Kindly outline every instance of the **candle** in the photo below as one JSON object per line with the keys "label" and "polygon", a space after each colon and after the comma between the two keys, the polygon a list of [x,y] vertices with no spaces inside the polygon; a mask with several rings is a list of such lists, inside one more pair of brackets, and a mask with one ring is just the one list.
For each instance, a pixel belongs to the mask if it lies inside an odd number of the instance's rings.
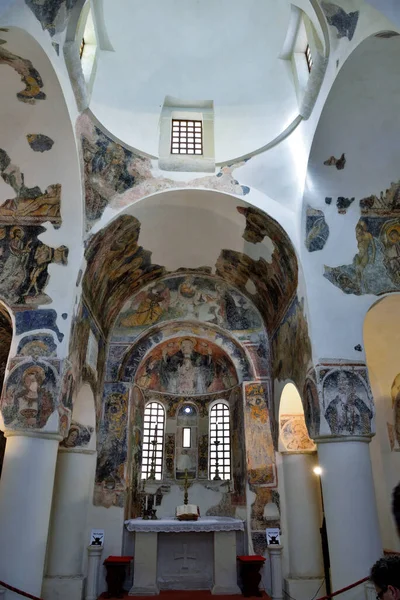
{"label": "candle", "polygon": [[218,440],[218,420],[216,420],[216,440]]}

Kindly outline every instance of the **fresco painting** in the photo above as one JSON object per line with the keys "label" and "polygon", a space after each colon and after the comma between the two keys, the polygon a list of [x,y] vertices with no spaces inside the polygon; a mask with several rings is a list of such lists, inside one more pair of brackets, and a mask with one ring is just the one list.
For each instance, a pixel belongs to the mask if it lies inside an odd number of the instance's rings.
{"label": "fresco painting", "polygon": [[16,94],[18,100],[25,103],[34,104],[38,100],[42,100],[46,99],[46,95],[42,90],[44,83],[39,73],[28,59],[23,58],[9,51],[9,50],[3,46],[8,43],[6,39],[0,39],[0,65],[3,64],[7,65],[14,69],[20,76],[25,88]]}
{"label": "fresco painting", "polygon": [[58,389],[57,375],[53,367],[42,361],[35,362],[23,362],[10,371],[6,384],[6,388],[3,394],[2,406],[1,408],[5,424],[10,428],[42,429],[46,424],[48,419],[56,408]]}
{"label": "fresco painting", "polygon": [[[240,380],[246,380],[250,379],[253,372],[252,366],[241,346],[236,340],[218,330],[211,329],[209,325],[199,323],[184,321],[177,321],[163,324],[151,330],[148,335],[140,338],[133,346],[127,344],[123,360],[118,364],[112,350],[112,346],[110,346],[109,353],[109,360],[113,359],[115,362],[111,367],[107,367],[107,372],[111,374],[117,373],[116,380],[131,381],[136,377],[137,371],[148,351],[162,342],[164,342],[174,337],[200,337],[219,347],[224,353],[228,355],[234,366]],[[123,354],[123,350],[120,345],[117,355]]]}
{"label": "fresco painting", "polygon": [[136,218],[128,215],[122,215],[110,224],[107,228],[94,235],[87,247],[85,254],[88,265],[83,280],[83,293],[91,309],[98,321],[103,327],[103,333],[107,334],[124,303],[134,292],[148,282],[164,274],[165,268],[151,263],[151,252],[139,245],[140,223]]}
{"label": "fresco painting", "polygon": [[281,440],[287,452],[288,451],[310,451],[317,450],[313,442],[309,437],[304,417],[305,416],[297,414],[295,415],[281,415],[280,420],[280,426]]}
{"label": "fresco painting", "polygon": [[88,427],[72,420],[67,437],[59,445],[64,448],[77,448],[79,447],[83,448],[88,446],[92,435],[94,430],[93,427]]}
{"label": "fresco painting", "polygon": [[57,228],[61,225],[60,203],[61,199],[61,184],[52,184],[48,186],[44,192],[37,186],[30,188],[26,187],[24,182],[25,178],[19,167],[12,163],[10,158],[4,149],[0,149],[0,174],[4,182],[14,189],[15,194],[14,198],[5,200],[0,207],[0,224],[35,225],[49,221]]}
{"label": "fresco painting", "polygon": [[337,38],[342,39],[340,38],[346,37],[350,42],[353,38],[358,21],[359,15],[359,11],[355,11],[347,13],[345,10],[336,4],[330,2],[322,1],[321,4],[323,10],[327,18],[329,25],[336,28],[337,32]]}
{"label": "fresco painting", "polygon": [[247,298],[225,283],[210,277],[188,275],[164,279],[148,286],[126,303],[119,316],[114,330],[114,335],[126,336],[128,328],[130,337],[137,335],[149,326],[168,320],[179,319],[195,319],[217,325],[224,328],[235,331],[259,329],[263,326],[261,318]]}
{"label": "fresco painting", "polygon": [[43,134],[27,134],[26,137],[29,145],[34,152],[40,152],[42,153],[51,150],[55,142],[49,137]]}
{"label": "fresco painting", "polygon": [[324,415],[332,435],[366,435],[371,434],[371,423],[373,416],[373,402],[366,377],[366,372],[350,370],[343,368],[321,370],[319,374],[322,382],[324,411]]}
{"label": "fresco painting", "polygon": [[243,384],[245,397],[245,430],[247,461],[248,479],[250,484],[267,485],[275,485],[275,454],[271,429],[271,423],[267,387],[264,383],[256,382],[248,382]]}
{"label": "fresco painting", "polygon": [[304,409],[305,421],[309,436],[313,439],[320,434],[320,404],[315,371],[311,371],[307,376],[304,387],[303,398],[304,396]]}
{"label": "fresco painting", "polygon": [[326,166],[335,166],[337,170],[343,170],[345,166],[346,162],[345,154],[343,152],[339,159],[334,157],[335,156],[330,156],[330,158],[326,160],[322,163]]}
{"label": "fresco painting", "polygon": [[396,445],[398,447],[400,447],[400,372],[394,379],[391,389],[392,407],[393,411],[394,433]]}
{"label": "fresco painting", "polygon": [[192,337],[177,337],[164,342],[154,349],[139,368],[136,378],[137,385],[144,388],[166,392],[171,394],[192,395],[211,393],[234,387],[238,383],[235,368],[224,352],[220,348],[206,340]]}
{"label": "fresco painting", "polygon": [[38,310],[26,310],[15,313],[15,318],[16,334],[19,335],[29,331],[43,329],[48,329],[54,331],[59,342],[63,341],[64,335],[59,329],[57,325],[57,312],[53,309],[40,309]]}
{"label": "fresco painting", "polygon": [[0,395],[2,390],[11,344],[12,340],[13,332],[12,324],[10,316],[7,310],[4,306],[0,304],[0,341],[1,339],[0,348]]}
{"label": "fresco painting", "polygon": [[358,250],[351,264],[335,267],[325,266],[324,276],[332,283],[345,293],[354,295],[371,294],[379,295],[400,290],[400,182],[396,182],[378,197],[374,195],[360,199],[361,217],[356,226],[356,237]]}
{"label": "fresco painting", "polygon": [[17,355],[29,357],[36,359],[40,357],[55,357],[57,354],[57,346],[52,335],[41,333],[36,333],[38,334],[25,336],[18,344]]}
{"label": "fresco painting", "polygon": [[299,388],[303,387],[306,373],[312,358],[311,348],[311,344],[308,331],[308,325],[304,313],[304,298],[300,301],[296,297],[286,314],[283,321],[272,340],[273,373],[275,378],[281,381],[289,379],[293,381]]}
{"label": "fresco painting", "polygon": [[323,211],[307,206],[306,217],[306,235],[305,244],[308,251],[311,252],[322,250],[326,243],[329,236],[329,227],[325,220],[325,217]]}
{"label": "fresco painting", "polygon": [[103,413],[99,428],[97,446],[98,456],[95,482],[94,505],[112,506],[110,505],[123,506],[125,487],[125,467],[127,456],[127,426],[128,404],[128,390],[123,384],[105,384],[103,394]]}
{"label": "fresco painting", "polygon": [[28,6],[42,26],[43,30],[48,31],[51,36],[64,31],[68,23],[68,20],[72,10],[76,4],[78,0],[40,0],[39,2],[36,0],[25,0],[25,4]]}
{"label": "fresco painting", "polygon": [[90,228],[102,215],[107,206],[115,209],[119,209],[154,193],[174,189],[198,188],[215,190],[240,196],[244,196],[250,192],[249,188],[240,184],[233,176],[233,171],[239,167],[245,165],[245,161],[221,167],[217,174],[198,178],[187,181],[177,181],[167,178],[154,176],[152,163],[151,159],[128,150],[105,135],[91,120],[89,116],[85,114],[78,119],[77,126],[77,132],[81,139],[83,156],[85,168],[85,186],[87,227]]}

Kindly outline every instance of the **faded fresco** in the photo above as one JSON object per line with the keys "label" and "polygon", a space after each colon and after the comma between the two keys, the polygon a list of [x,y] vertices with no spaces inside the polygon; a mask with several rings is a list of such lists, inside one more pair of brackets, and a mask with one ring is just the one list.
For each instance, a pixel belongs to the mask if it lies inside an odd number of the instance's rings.
{"label": "faded fresco", "polygon": [[37,333],[37,334],[25,336],[18,344],[17,355],[19,356],[30,357],[36,360],[38,357],[55,357],[57,354],[57,345],[54,341],[53,336],[46,333]]}
{"label": "faded fresco", "polygon": [[314,438],[320,434],[320,423],[321,417],[320,404],[315,371],[313,371],[308,374],[305,382],[303,395],[304,401],[304,410],[305,422],[307,427],[308,433],[311,438]]}
{"label": "faded fresco", "polygon": [[300,302],[296,297],[286,314],[281,324],[272,340],[272,350],[273,370],[274,378],[283,381],[289,379],[293,381],[299,388],[303,387],[304,382],[307,370],[311,361],[312,355],[311,344],[308,331],[308,325],[304,313],[304,298]]}
{"label": "faded fresco", "polygon": [[268,390],[266,384],[258,382],[251,383],[243,383],[245,398],[245,430],[247,461],[248,480],[250,484],[264,484],[275,485],[275,454],[271,429],[271,425],[270,412],[268,398]]}
{"label": "faded fresco", "polygon": [[25,187],[24,176],[19,167],[12,163],[10,158],[4,150],[0,149],[0,174],[5,183],[9,185],[14,190],[15,198],[5,200],[0,207],[0,224],[27,225],[37,225],[48,221],[58,228],[61,224],[60,202],[61,200],[61,184],[55,184],[49,185],[44,192],[37,186],[31,188]]}
{"label": "faded fresco", "polygon": [[392,385],[391,390],[392,405],[394,421],[394,433],[395,441],[398,448],[400,445],[400,372],[395,378]]}
{"label": "faded fresco", "polygon": [[[295,294],[298,278],[298,263],[290,239],[278,223],[259,210],[251,207],[245,207],[237,206],[238,212],[244,216],[246,221],[243,237],[247,242],[254,244],[261,243],[267,236],[275,248],[272,254],[272,261],[268,262],[263,258],[255,260],[246,254],[223,248],[216,262],[216,274],[232,285],[236,287],[250,298],[263,316],[264,321],[268,328],[273,331],[281,320]],[[254,287],[253,294],[248,291],[249,285]]]}
{"label": "faded fresco", "polygon": [[280,432],[281,440],[286,451],[312,451],[316,449],[314,443],[309,437],[304,416],[302,415],[297,414],[293,415],[280,415]]}
{"label": "faded fresco", "polygon": [[128,393],[123,385],[119,384],[106,385],[103,394],[103,401],[104,411],[98,434],[98,456],[95,481],[94,504],[106,506],[116,505],[123,506],[125,493],[125,465],[127,457],[127,425],[128,403]]}
{"label": "faded fresco", "polygon": [[325,217],[323,211],[307,206],[306,217],[306,235],[305,244],[308,251],[311,252],[322,250],[326,243],[329,236],[329,227],[325,220]]}
{"label": "faded fresco", "polygon": [[326,375],[323,371],[319,373],[322,381],[324,413],[325,418],[333,435],[367,435],[371,433],[371,423],[373,416],[373,403],[366,378],[366,373],[357,372],[350,370],[337,368],[330,371]]}
{"label": "faded fresco", "polygon": [[242,196],[249,193],[249,187],[240,185],[233,176],[233,171],[245,162],[222,167],[217,174],[198,178],[188,181],[176,181],[163,177],[155,177],[152,171],[152,159],[134,153],[115,142],[102,132],[90,119],[89,115],[82,115],[77,121],[77,133],[81,138],[82,152],[85,168],[86,215],[88,228],[101,217],[106,207],[109,206],[114,209],[120,209],[140,199],[157,192],[173,189],[204,188]]}
{"label": "faded fresco", "polygon": [[321,4],[323,10],[327,18],[329,25],[337,29],[337,38],[342,39],[340,38],[346,37],[350,42],[352,40],[358,21],[359,15],[359,11],[355,11],[348,13],[341,7],[331,2],[322,1]]}
{"label": "faded fresco", "polygon": [[46,424],[48,419],[56,408],[57,394],[57,375],[52,367],[41,361],[19,364],[13,369],[8,377],[5,391],[3,392],[2,411],[5,424],[9,427],[42,429]]}
{"label": "faded fresco", "polygon": [[13,331],[11,320],[7,310],[0,303],[0,341],[1,339],[0,348],[0,396],[2,390],[9,353],[12,339]]}
{"label": "faded fresco", "polygon": [[26,137],[29,145],[34,152],[39,152],[43,153],[43,152],[51,150],[55,142],[49,137],[43,134],[28,134]]}
{"label": "faded fresco", "polygon": [[59,445],[64,448],[83,448],[88,446],[92,435],[94,430],[93,427],[88,427],[74,421],[72,421],[69,429],[67,437]]}
{"label": "faded fresco", "polygon": [[77,0],[25,0],[25,4],[29,7],[44,30],[48,31],[51,36],[64,31],[67,26],[69,17],[72,10],[76,4]]}
{"label": "faded fresco", "polygon": [[330,158],[326,160],[322,163],[326,166],[335,166],[337,170],[343,170],[345,166],[346,162],[345,154],[343,152],[339,159],[334,157],[335,156],[330,156]]}
{"label": "faded fresco", "polygon": [[335,267],[325,266],[324,276],[345,293],[358,295],[371,294],[379,295],[400,290],[400,182],[392,183],[390,188],[380,194],[379,198],[375,195],[360,199],[361,217],[356,226],[356,236],[358,251],[351,264]]}
{"label": "faded fresco", "polygon": [[44,329],[48,329],[54,331],[59,342],[63,341],[64,335],[59,329],[57,325],[57,312],[53,309],[40,309],[38,310],[26,310],[19,312],[19,311],[15,313],[15,318],[16,334],[19,335],[33,330]]}
{"label": "faded fresco", "polygon": [[16,71],[20,76],[25,88],[16,94],[18,99],[22,102],[26,103],[33,104],[38,100],[45,100],[46,94],[41,90],[44,86],[43,81],[40,75],[29,60],[21,57],[14,54],[3,46],[8,42],[4,39],[0,39],[0,65],[4,64],[8,65]]}
{"label": "faded fresco", "polygon": [[188,395],[215,393],[235,386],[238,382],[235,369],[232,363],[223,351],[217,346],[204,339],[185,337],[180,337],[165,341],[154,349],[139,368],[136,377],[136,382],[138,386],[154,390],[163,391],[171,394]]}
{"label": "faded fresco", "polygon": [[145,288],[125,304],[113,330],[113,337],[126,336],[129,328],[129,337],[136,337],[148,327],[163,321],[178,319],[195,319],[217,325],[223,328],[235,331],[260,329],[262,325],[261,318],[248,299],[223,281],[208,277],[189,274],[183,276],[173,277],[159,281]]}
{"label": "faded fresco", "polygon": [[134,216],[123,215],[116,219],[105,229],[93,236],[87,248],[85,255],[88,265],[83,280],[83,293],[91,309],[104,329],[103,333],[107,334],[109,328],[117,316],[123,303],[138,289],[144,284],[164,274],[165,268],[151,263],[151,252],[139,245],[140,223]]}

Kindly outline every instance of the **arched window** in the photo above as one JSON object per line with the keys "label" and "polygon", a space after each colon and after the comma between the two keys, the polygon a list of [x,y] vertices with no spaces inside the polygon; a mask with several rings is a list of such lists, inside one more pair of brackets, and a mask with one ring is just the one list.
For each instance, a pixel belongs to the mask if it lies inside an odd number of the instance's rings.
{"label": "arched window", "polygon": [[210,479],[215,480],[231,480],[231,462],[230,458],[231,454],[230,441],[230,418],[229,407],[224,403],[218,402],[212,406],[210,413],[210,452],[209,475]]}
{"label": "arched window", "polygon": [[146,405],[144,413],[143,447],[142,452],[142,479],[153,478],[160,481],[162,478],[163,451],[164,433],[165,415],[163,406],[157,402],[151,402]]}

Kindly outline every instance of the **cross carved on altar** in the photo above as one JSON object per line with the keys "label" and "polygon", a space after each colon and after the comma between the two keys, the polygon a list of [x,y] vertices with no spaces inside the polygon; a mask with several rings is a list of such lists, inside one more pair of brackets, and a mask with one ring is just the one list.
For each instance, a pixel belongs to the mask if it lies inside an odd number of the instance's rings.
{"label": "cross carved on altar", "polygon": [[187,544],[183,544],[183,553],[181,554],[175,554],[174,557],[175,560],[183,560],[183,564],[181,568],[183,570],[189,570],[188,560],[196,560],[197,557],[195,553],[193,556],[192,556],[188,554],[187,548]]}

